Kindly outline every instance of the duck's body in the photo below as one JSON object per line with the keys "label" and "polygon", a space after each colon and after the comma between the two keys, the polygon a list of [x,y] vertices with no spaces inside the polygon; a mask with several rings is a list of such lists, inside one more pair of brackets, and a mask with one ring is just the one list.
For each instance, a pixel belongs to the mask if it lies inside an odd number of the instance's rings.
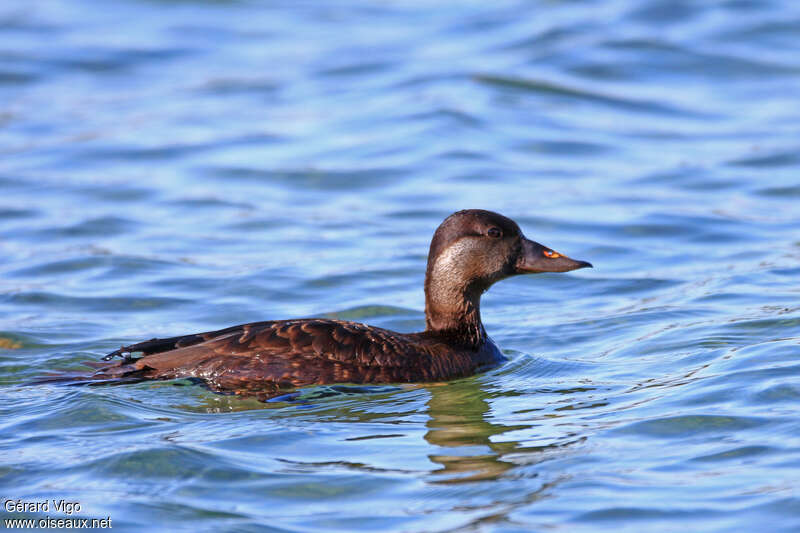
{"label": "duck's body", "polygon": [[520,273],[562,272],[592,265],[572,260],[524,237],[515,222],[498,214],[480,210],[454,212],[437,229],[431,244],[425,283],[426,303],[426,331],[406,334],[352,322],[313,318],[250,323],[211,332],[147,341],[121,348],[105,357],[106,362],[119,355],[122,361],[100,364],[91,381],[118,381],[187,378],[200,378],[213,390],[266,397],[278,394],[280,390],[315,384],[344,383],[389,383],[441,381],[470,375],[502,362],[502,354],[487,335],[480,319],[480,295],[498,280]]}
{"label": "duck's body", "polygon": [[270,395],[281,390],[317,384],[346,383],[391,383],[444,381],[473,374],[504,361],[501,353],[488,337],[477,346],[460,345],[452,339],[429,332],[405,334],[354,322],[313,318],[251,323],[216,331],[165,339],[156,339],[124,347],[108,356],[141,352],[144,356],[137,359],[128,358],[104,368],[95,375],[99,379],[151,379],[198,378],[204,380],[211,389],[245,394]]}

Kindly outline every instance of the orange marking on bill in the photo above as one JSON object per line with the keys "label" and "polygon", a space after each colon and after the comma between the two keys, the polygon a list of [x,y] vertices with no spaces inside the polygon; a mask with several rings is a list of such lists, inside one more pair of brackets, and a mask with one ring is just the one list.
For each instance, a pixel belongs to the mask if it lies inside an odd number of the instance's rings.
{"label": "orange marking on bill", "polygon": [[558,253],[554,251],[546,250],[543,251],[544,255],[549,258],[558,258],[562,256]]}

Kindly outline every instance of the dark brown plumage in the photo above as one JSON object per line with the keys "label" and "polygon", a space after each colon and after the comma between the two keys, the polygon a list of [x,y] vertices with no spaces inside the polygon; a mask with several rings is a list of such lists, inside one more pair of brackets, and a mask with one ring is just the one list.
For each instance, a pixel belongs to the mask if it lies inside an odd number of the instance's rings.
{"label": "dark brown plumage", "polygon": [[470,375],[500,363],[504,358],[486,333],[480,319],[480,295],[496,281],[519,273],[560,272],[592,266],[586,262],[572,260],[524,237],[516,223],[496,213],[480,210],[466,210],[452,214],[437,228],[431,243],[425,282],[426,306],[426,331],[404,334],[353,322],[312,318],[251,323],[210,332],[147,341],[123,347],[105,357],[106,362],[121,356],[121,361],[94,364],[98,369],[88,382],[119,382],[182,378],[199,378],[215,391],[254,395],[264,398],[279,394],[282,390],[316,384],[345,383],[389,383],[441,381]]}

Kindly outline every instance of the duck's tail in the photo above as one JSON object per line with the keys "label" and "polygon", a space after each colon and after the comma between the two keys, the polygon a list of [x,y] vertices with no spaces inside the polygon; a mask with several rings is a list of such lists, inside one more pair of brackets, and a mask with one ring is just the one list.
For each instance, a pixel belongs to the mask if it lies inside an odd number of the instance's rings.
{"label": "duck's tail", "polygon": [[69,386],[84,386],[115,385],[141,382],[147,379],[146,370],[135,366],[130,359],[113,362],[84,361],[82,364],[95,369],[95,372],[82,372],[78,371],[68,372],[51,372],[26,383],[26,385],[57,384]]}

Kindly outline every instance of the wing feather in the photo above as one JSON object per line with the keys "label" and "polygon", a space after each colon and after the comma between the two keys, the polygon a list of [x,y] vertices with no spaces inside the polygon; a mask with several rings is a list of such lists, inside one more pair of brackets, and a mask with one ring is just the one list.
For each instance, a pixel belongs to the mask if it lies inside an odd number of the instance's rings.
{"label": "wing feather", "polygon": [[213,389],[238,392],[271,391],[286,387],[339,382],[386,382],[409,381],[414,372],[426,374],[432,367],[430,354],[410,335],[404,335],[356,323],[334,320],[306,319],[253,323],[211,332],[166,339],[154,339],[126,347],[109,355],[140,351],[145,354],[137,359],[126,358],[117,365],[101,370],[98,374],[120,376],[130,371],[154,379],[192,377],[204,379]]}

